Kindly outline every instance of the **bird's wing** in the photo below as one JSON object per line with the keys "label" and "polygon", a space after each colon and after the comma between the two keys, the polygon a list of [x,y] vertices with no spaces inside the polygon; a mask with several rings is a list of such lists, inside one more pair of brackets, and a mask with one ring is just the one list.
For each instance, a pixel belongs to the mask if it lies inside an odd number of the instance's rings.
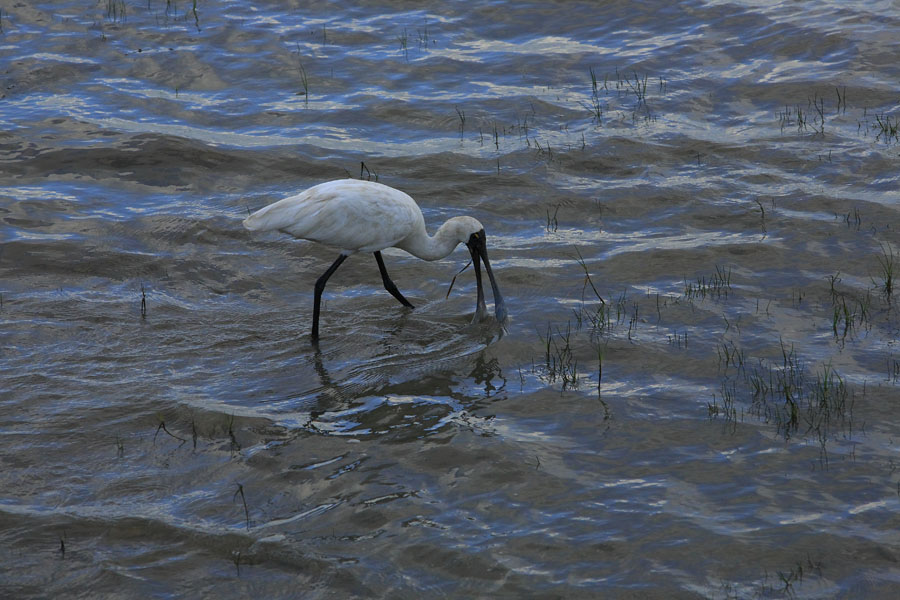
{"label": "bird's wing", "polygon": [[418,221],[422,221],[421,213],[413,200],[403,193],[385,186],[356,180],[343,180],[322,184],[263,208],[247,218],[243,224],[250,230],[281,230],[299,238],[315,241],[335,247],[347,253],[359,251],[375,251],[392,246],[407,236]]}
{"label": "bird's wing", "polygon": [[298,223],[305,223],[315,219],[315,215],[320,212],[324,204],[323,199],[309,193],[316,188],[312,188],[299,194],[282,199],[255,212],[246,218],[243,222],[244,227],[252,231],[259,231],[282,230]]}

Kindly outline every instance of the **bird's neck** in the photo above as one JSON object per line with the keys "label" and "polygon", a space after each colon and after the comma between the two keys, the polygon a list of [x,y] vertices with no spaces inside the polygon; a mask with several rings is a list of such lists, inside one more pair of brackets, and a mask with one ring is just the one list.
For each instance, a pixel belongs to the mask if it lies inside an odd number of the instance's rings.
{"label": "bird's neck", "polygon": [[401,242],[396,246],[419,258],[430,261],[439,260],[449,255],[459,243],[459,223],[453,218],[444,223],[436,232],[434,236],[428,236],[423,223],[416,231]]}

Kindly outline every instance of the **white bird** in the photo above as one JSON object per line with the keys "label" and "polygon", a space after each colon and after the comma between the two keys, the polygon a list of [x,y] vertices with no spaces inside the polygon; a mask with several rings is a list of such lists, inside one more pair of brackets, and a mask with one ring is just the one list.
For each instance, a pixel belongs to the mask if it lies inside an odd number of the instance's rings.
{"label": "white bird", "polygon": [[311,337],[313,341],[318,340],[321,296],[327,281],[350,254],[358,252],[374,252],[385,289],[406,307],[414,308],[399,291],[388,275],[381,254],[384,248],[396,247],[425,260],[434,261],[448,256],[459,243],[466,243],[475,266],[477,292],[475,320],[482,319],[486,312],[480,267],[482,259],[491,284],[496,317],[502,324],[507,316],[505,305],[488,260],[484,228],[478,220],[468,216],[454,217],[445,222],[432,237],[427,234],[422,213],[415,201],[406,193],[376,182],[348,179],[323,183],[269,205],[253,213],[242,222],[251,231],[280,230],[298,238],[317,242],[339,249],[340,255],[316,282]]}

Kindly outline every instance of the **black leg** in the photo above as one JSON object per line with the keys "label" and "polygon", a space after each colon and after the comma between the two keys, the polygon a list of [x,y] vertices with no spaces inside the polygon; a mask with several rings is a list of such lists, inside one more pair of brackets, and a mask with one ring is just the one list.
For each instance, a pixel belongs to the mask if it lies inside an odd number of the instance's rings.
{"label": "black leg", "polygon": [[319,336],[318,332],[319,326],[319,320],[321,297],[326,284],[328,280],[338,268],[346,259],[347,255],[341,254],[321,277],[316,281],[314,291],[315,291],[314,300],[313,322],[311,335],[312,341],[317,341]]}
{"label": "black leg", "polygon": [[386,270],[380,251],[373,252],[374,253],[382,278],[385,289],[405,306],[411,309],[415,307],[404,297],[390,278]]}

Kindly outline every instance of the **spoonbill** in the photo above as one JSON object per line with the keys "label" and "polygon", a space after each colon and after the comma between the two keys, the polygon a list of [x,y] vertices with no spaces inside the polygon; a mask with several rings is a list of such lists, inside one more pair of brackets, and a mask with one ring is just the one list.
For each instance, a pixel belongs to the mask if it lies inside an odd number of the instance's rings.
{"label": "spoonbill", "polygon": [[482,260],[491,284],[497,321],[504,322],[507,316],[505,305],[488,259],[484,227],[478,220],[468,216],[451,217],[431,237],[427,233],[423,215],[415,201],[406,193],[377,182],[347,179],[323,183],[269,205],[251,214],[242,223],[250,231],[280,230],[298,238],[317,242],[340,250],[339,256],[315,283],[311,339],[318,341],[321,297],[327,281],[348,257],[357,252],[373,252],[386,290],[402,304],[410,309],[415,308],[401,293],[388,275],[381,253],[384,248],[396,247],[424,260],[432,261],[447,257],[459,243],[464,243],[470,252],[475,268],[477,291],[475,320],[481,320],[486,313],[480,266]]}

